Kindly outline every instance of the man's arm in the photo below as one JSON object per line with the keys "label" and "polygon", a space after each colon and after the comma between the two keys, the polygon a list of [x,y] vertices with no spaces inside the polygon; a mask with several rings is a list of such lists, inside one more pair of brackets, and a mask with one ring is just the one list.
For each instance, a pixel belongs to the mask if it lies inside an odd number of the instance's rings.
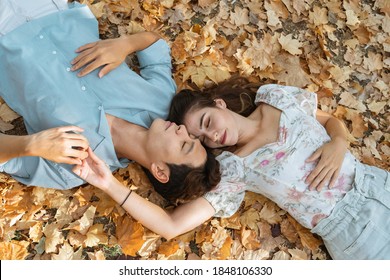
{"label": "man's arm", "polygon": [[0,164],[14,158],[26,156],[38,156],[58,163],[77,164],[81,164],[81,161],[87,157],[88,155],[86,151],[89,145],[87,140],[83,135],[79,134],[83,131],[81,128],[74,126],[65,126],[63,127],[53,128],[34,134],[21,136],[0,134]]}
{"label": "man's arm", "polygon": [[76,52],[80,54],[71,62],[73,66],[72,69],[74,71],[82,69],[77,75],[81,77],[84,76],[102,66],[103,67],[99,72],[99,77],[102,77],[120,65],[125,60],[126,56],[137,51],[140,51],[148,47],[161,38],[157,33],[151,32],[142,32],[134,34],[122,36],[118,38],[102,40],[84,45],[77,49]]}

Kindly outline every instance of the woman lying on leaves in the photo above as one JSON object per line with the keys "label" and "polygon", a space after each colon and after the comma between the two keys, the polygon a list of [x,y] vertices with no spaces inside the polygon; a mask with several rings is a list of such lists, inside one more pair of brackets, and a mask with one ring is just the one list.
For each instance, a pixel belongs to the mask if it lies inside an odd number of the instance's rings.
{"label": "woman lying on leaves", "polygon": [[[270,84],[262,86],[256,92],[245,80],[239,78],[219,85],[203,93],[184,90],[174,97],[171,108],[170,120],[185,124],[189,132],[211,148],[231,147],[230,151],[223,151],[218,157],[222,178],[218,186],[210,191],[206,189],[201,193],[190,190],[191,195],[197,198],[176,208],[181,214],[181,219],[174,221],[172,232],[180,234],[199,225],[212,216],[227,217],[235,213],[243,200],[245,191],[252,191],[268,197],[289,213],[300,223],[322,238],[333,259],[390,259],[390,177],[387,171],[359,163],[347,149],[346,132],[342,122],[327,113],[317,109],[316,94],[294,87]],[[108,192],[115,199],[125,195],[125,188],[111,174],[104,164],[90,150],[91,156],[84,161],[82,166],[75,167],[75,172],[92,184]],[[156,215],[146,217],[140,214],[148,209],[144,202],[131,196],[123,206],[128,212],[147,226],[149,218],[160,224],[166,223]],[[153,183],[157,191],[169,200],[181,199],[178,190]],[[152,230],[164,235],[157,225]],[[168,239],[176,234],[165,235]]]}
{"label": "woman lying on leaves", "polygon": [[[86,183],[71,171],[73,166],[88,157],[87,149],[92,150],[104,160],[109,172],[127,165],[130,160],[137,161],[164,184],[181,185],[186,177],[199,177],[214,187],[218,181],[218,172],[206,172],[218,169],[218,163],[212,154],[207,154],[199,140],[191,138],[184,127],[162,120],[167,116],[170,102],[176,91],[176,86],[172,78],[170,52],[167,43],[154,33],[144,32],[109,40],[99,41],[97,21],[87,6],[75,2],[68,5],[67,0],[0,0],[0,95],[8,105],[23,117],[28,134],[24,136],[0,134],[0,172],[6,172],[24,184],[50,188],[67,189]],[[140,66],[140,76],[132,71],[122,62],[128,54],[136,51]],[[118,198],[118,203],[122,203],[127,193]]]}

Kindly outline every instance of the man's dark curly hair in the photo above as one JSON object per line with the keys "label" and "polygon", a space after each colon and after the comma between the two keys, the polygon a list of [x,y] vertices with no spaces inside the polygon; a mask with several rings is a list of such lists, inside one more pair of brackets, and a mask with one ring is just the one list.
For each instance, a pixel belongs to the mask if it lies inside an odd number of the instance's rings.
{"label": "man's dark curly hair", "polygon": [[221,176],[219,168],[219,163],[216,159],[214,154],[206,148],[207,156],[206,163],[199,167],[193,167],[184,164],[180,165],[167,163],[170,169],[170,175],[168,183],[162,183],[156,179],[150,171],[146,169],[144,169],[147,176],[155,189],[160,195],[171,203],[176,205],[182,203],[187,202],[202,196],[211,190],[220,182]]}

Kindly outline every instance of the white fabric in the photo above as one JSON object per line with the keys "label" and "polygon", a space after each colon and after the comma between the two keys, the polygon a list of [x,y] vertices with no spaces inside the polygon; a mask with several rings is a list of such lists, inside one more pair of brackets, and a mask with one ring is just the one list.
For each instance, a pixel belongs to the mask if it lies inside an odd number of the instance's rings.
{"label": "white fabric", "polygon": [[68,8],[67,0],[0,0],[0,36],[4,35],[9,32],[13,30],[24,23],[40,17],[42,17],[59,10],[63,10]]}

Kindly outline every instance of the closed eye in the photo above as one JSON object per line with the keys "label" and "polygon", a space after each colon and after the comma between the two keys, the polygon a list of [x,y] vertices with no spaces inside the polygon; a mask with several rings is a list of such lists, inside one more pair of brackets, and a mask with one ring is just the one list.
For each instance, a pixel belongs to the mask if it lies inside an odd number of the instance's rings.
{"label": "closed eye", "polygon": [[210,119],[209,117],[206,121],[206,123],[205,127],[208,128],[209,128],[211,120]]}

